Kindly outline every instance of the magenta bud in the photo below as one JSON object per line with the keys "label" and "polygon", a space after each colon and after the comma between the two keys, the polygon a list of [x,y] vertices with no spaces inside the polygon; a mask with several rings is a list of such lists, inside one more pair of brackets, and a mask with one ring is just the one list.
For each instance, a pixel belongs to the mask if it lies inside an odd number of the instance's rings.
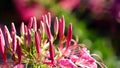
{"label": "magenta bud", "polygon": [[54,49],[53,44],[50,40],[49,47],[49,51],[50,55],[51,63],[54,64]]}
{"label": "magenta bud", "polygon": [[50,26],[51,24],[51,13],[49,11],[47,15],[48,23]]}
{"label": "magenta bud", "polygon": [[38,32],[35,32],[35,42],[37,53],[40,54],[41,53],[40,44],[40,38]]}
{"label": "magenta bud", "polygon": [[21,57],[22,55],[20,43],[19,39],[17,37],[17,50],[16,50],[18,57],[18,64],[22,63],[21,62],[22,57],[21,59]]}
{"label": "magenta bud", "polygon": [[67,41],[70,42],[72,38],[72,24],[70,23],[68,28],[67,37]]}
{"label": "magenta bud", "polygon": [[67,35],[67,45],[66,50],[70,45],[70,43],[72,39],[72,24],[70,23],[68,28]]}
{"label": "magenta bud", "polygon": [[3,34],[1,28],[0,29],[0,51],[2,55],[3,60],[6,65],[7,61],[5,50],[4,45],[5,47],[5,42]]}
{"label": "magenta bud", "polygon": [[7,46],[9,46],[12,41],[12,39],[9,31],[7,27],[8,26],[4,26],[5,36]]}
{"label": "magenta bud", "polygon": [[46,23],[45,24],[46,32],[49,40],[52,41],[53,41],[53,37],[51,32],[50,29],[49,25]]}
{"label": "magenta bud", "polygon": [[24,28],[25,26],[24,27],[24,22],[22,22],[20,29],[21,36],[22,35],[26,34],[25,33],[24,29],[25,30]]}
{"label": "magenta bud", "polygon": [[16,31],[14,23],[12,23],[11,26],[12,30],[11,28],[12,32],[14,32],[16,35]]}
{"label": "magenta bud", "polygon": [[60,40],[63,39],[64,35],[65,27],[65,23],[64,16],[62,16],[62,17],[59,21],[59,34]]}
{"label": "magenta bud", "polygon": [[30,22],[28,24],[28,29],[32,28],[33,22],[33,17],[31,17]]}
{"label": "magenta bud", "polygon": [[58,34],[59,26],[58,18],[56,17],[54,24],[54,32],[56,36]]}
{"label": "magenta bud", "polygon": [[37,31],[37,22],[36,17],[33,17],[33,27],[34,31]]}
{"label": "magenta bud", "polygon": [[26,35],[28,31],[28,29],[26,25],[24,25],[24,34]]}
{"label": "magenta bud", "polygon": [[13,53],[17,52],[16,51],[17,46],[16,45],[17,43],[16,38],[16,34],[12,33],[12,45]]}
{"label": "magenta bud", "polygon": [[28,30],[28,36],[27,34],[28,38],[28,46],[32,45],[31,44],[31,32],[32,31]]}

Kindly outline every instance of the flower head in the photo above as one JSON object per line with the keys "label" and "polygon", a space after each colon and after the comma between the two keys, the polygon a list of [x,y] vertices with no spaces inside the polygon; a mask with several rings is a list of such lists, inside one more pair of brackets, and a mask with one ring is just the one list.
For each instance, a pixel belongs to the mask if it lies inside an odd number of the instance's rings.
{"label": "flower head", "polygon": [[[6,26],[5,27],[5,35],[7,39],[5,40],[4,41],[4,37],[1,28],[0,31],[0,51],[2,54],[2,55],[4,62],[5,63],[9,63],[9,61],[7,62],[7,60],[5,52],[6,51],[4,47],[5,47],[5,42],[6,40],[7,44],[6,45],[12,45],[12,47],[7,46],[10,51],[11,56],[15,59],[12,67],[15,68],[19,68],[17,67],[23,68],[23,67],[22,63],[31,64],[33,67],[36,66],[44,68],[52,67],[59,68],[59,67],[66,68],[80,68],[78,67],[85,68],[97,68],[97,61],[92,57],[90,53],[84,45],[78,43],[76,40],[72,39],[72,24],[70,23],[67,31],[67,35],[66,36],[64,35],[65,29],[65,20],[63,15],[61,19],[56,18],[55,22],[54,23],[54,31],[55,38],[52,34],[51,29],[51,16],[49,12],[48,14],[44,15],[43,18],[40,23],[40,27],[37,27],[37,25],[38,25],[35,17],[31,18],[31,22],[27,25],[26,26],[23,22],[20,29],[21,36],[18,36],[16,31],[14,23],[12,23],[12,30],[10,35],[9,32]],[[55,43],[56,41],[56,40],[60,43]],[[59,38],[57,38],[58,36],[56,35],[59,35]],[[59,47],[60,45],[60,49]]]}

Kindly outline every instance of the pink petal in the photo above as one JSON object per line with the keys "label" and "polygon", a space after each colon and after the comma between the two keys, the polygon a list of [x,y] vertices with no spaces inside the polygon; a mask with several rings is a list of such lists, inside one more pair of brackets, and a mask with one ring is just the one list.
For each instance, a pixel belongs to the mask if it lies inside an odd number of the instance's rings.
{"label": "pink petal", "polygon": [[18,64],[13,67],[14,68],[24,68],[26,67],[22,64]]}
{"label": "pink petal", "polygon": [[77,68],[77,66],[69,59],[63,59],[63,58],[59,60],[60,66],[63,68],[65,67],[70,68]]}

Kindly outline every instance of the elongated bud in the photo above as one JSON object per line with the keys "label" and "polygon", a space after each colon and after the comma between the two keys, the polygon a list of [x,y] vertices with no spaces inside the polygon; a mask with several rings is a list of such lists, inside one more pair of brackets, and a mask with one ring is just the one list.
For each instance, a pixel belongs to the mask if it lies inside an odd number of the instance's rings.
{"label": "elongated bud", "polygon": [[24,23],[23,21],[20,28],[20,32],[22,36],[23,34],[24,36],[25,32],[24,26],[25,28]]}
{"label": "elongated bud", "polygon": [[35,32],[35,42],[37,53],[40,54],[41,53],[40,44],[40,38],[37,32]]}
{"label": "elongated bud", "polygon": [[4,26],[5,36],[7,46],[11,47],[9,46],[12,41],[12,39],[9,31],[7,27],[8,26]]}
{"label": "elongated bud", "polygon": [[62,17],[59,21],[59,34],[60,40],[62,40],[64,36],[65,27],[65,23],[64,16],[62,16]]}
{"label": "elongated bud", "polygon": [[33,17],[31,17],[30,22],[28,24],[28,29],[32,28],[33,22]]}
{"label": "elongated bud", "polygon": [[72,24],[70,23],[68,28],[67,37],[67,49],[70,45],[70,43],[72,39]]}
{"label": "elongated bud", "polygon": [[4,45],[5,47],[5,42],[3,34],[1,28],[0,29],[0,52],[1,52],[4,63],[5,65],[7,62],[7,58],[6,57],[5,50]]}
{"label": "elongated bud", "polygon": [[27,34],[28,38],[28,46],[32,45],[31,44],[31,32],[32,31],[28,30],[28,36]]}
{"label": "elongated bud", "polygon": [[13,53],[17,52],[16,51],[17,45],[16,46],[17,41],[16,40],[16,34],[12,34],[12,45]]}
{"label": "elongated bud", "polygon": [[52,41],[53,41],[53,37],[51,32],[50,29],[49,25],[46,23],[45,24],[46,32],[49,40]]}
{"label": "elongated bud", "polygon": [[13,53],[17,52],[16,51],[16,42],[17,44],[16,39],[16,31],[14,23],[12,23],[12,28],[11,26],[12,30],[11,28],[12,32],[11,33],[12,41],[12,45]]}
{"label": "elongated bud", "polygon": [[19,39],[17,37],[17,50],[18,60],[18,64],[22,63],[21,62],[21,58],[22,54],[21,50],[20,43]]}
{"label": "elongated bud", "polygon": [[50,40],[49,49],[50,55],[51,63],[54,64],[54,49],[53,44]]}
{"label": "elongated bud", "polygon": [[48,12],[47,17],[49,26],[51,26],[51,14],[52,13]]}
{"label": "elongated bud", "polygon": [[16,35],[16,31],[14,23],[12,23],[11,26],[12,30],[11,28],[12,32],[14,32]]}
{"label": "elongated bud", "polygon": [[69,41],[70,42],[72,38],[72,24],[70,23],[68,28],[67,37],[67,41]]}
{"label": "elongated bud", "polygon": [[58,18],[56,17],[54,24],[54,32],[56,36],[58,34],[59,26]]}
{"label": "elongated bud", "polygon": [[36,17],[33,17],[33,27],[34,31],[37,31],[37,22]]}

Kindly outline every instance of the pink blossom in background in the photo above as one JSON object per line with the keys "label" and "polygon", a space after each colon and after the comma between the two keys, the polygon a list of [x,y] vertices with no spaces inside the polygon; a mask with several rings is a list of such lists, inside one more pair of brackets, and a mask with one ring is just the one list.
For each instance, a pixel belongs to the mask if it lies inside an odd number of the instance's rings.
{"label": "pink blossom in background", "polygon": [[59,3],[62,8],[68,11],[72,11],[73,9],[78,7],[80,5],[80,1],[82,0],[60,0],[60,2]]}
{"label": "pink blossom in background", "polygon": [[105,8],[106,0],[89,0],[89,5],[88,6],[92,13],[97,14],[99,14],[103,13],[103,12]]}
{"label": "pink blossom in background", "polygon": [[22,19],[22,20],[27,21],[32,17],[34,16],[38,19],[41,19],[41,16],[47,12],[47,11],[43,5],[38,2],[31,2],[31,0],[13,0],[13,2],[15,5],[16,9],[18,12],[18,13]]}

